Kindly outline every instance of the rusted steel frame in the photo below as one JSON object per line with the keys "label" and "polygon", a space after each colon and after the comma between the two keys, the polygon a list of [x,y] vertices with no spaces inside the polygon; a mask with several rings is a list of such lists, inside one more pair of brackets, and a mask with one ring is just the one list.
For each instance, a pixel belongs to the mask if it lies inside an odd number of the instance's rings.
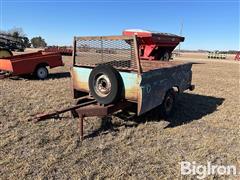
{"label": "rusted steel frame", "polygon": [[133,103],[126,101],[121,101],[116,104],[111,104],[106,106],[96,105],[91,105],[76,109],[75,109],[79,116],[80,118],[82,114],[85,117],[98,116],[105,116],[113,113],[121,109],[123,109],[127,107]]}
{"label": "rusted steel frame", "polygon": [[84,115],[81,114],[80,118],[79,116],[79,131],[80,141],[84,140],[83,139],[83,125]]}
{"label": "rusted steel frame", "polygon": [[134,38],[131,36],[124,36],[120,35],[122,36],[91,36],[75,37],[75,39],[76,41],[81,40],[130,40]]}
{"label": "rusted steel frame", "polygon": [[105,106],[95,105],[91,105],[74,110],[78,113],[79,117],[79,127],[80,141],[84,140],[83,139],[83,123],[84,117],[89,117],[98,116],[103,117],[107,115],[111,114],[121,109],[123,109],[133,104],[127,101],[122,101],[116,104],[112,104]]}
{"label": "rusted steel frame", "polygon": [[103,63],[103,41],[102,37],[100,38],[101,42],[101,60]]}
{"label": "rusted steel frame", "polygon": [[72,58],[72,67],[70,68],[71,80],[71,91],[73,98],[74,96],[74,89],[73,86],[74,88],[73,83],[74,85],[73,80],[72,76],[73,78],[72,72],[72,68],[75,66],[76,62],[75,58],[76,52],[76,40],[74,36],[73,43]]}
{"label": "rusted steel frame", "polygon": [[[73,51],[76,51],[76,41],[85,40],[100,40],[101,44],[101,49],[103,49],[103,40],[133,40],[134,42],[134,49],[135,59],[131,59],[131,61],[138,61],[137,64],[137,69],[133,68],[124,68],[123,71],[124,70],[137,71],[140,73],[141,73],[141,69],[139,60],[138,47],[136,39],[136,35],[134,36],[124,36],[120,35],[122,36],[92,36],[78,37],[74,37],[75,42],[74,45]],[[74,52],[73,53],[73,57],[74,65],[77,65],[75,60],[76,54],[75,56]],[[101,51],[101,59],[103,62],[103,51]],[[86,64],[84,64],[84,66],[89,66]],[[118,68],[120,69],[118,70],[122,70],[123,69]]]}
{"label": "rusted steel frame", "polygon": [[29,121],[37,122],[45,120],[51,118],[58,117],[59,115],[64,113],[70,111],[86,106],[91,105],[89,104],[93,104],[97,102],[96,100],[91,100],[88,102],[83,103],[70,107],[57,111],[49,113],[43,114],[38,115],[28,120]]}
{"label": "rusted steel frame", "polygon": [[140,75],[142,73],[141,62],[140,64],[139,53],[137,41],[137,37],[135,34],[133,39],[134,41],[135,58],[137,59],[135,59],[137,64],[138,74]]}
{"label": "rusted steel frame", "polygon": [[74,37],[73,44],[73,48],[72,57],[73,67],[76,63],[75,57],[76,53],[76,37]]}
{"label": "rusted steel frame", "polygon": [[177,62],[161,61],[153,61],[145,60],[141,60],[141,65],[143,72],[146,72],[150,70],[164,69],[167,69],[179,66],[185,66],[187,64],[192,64],[191,62],[189,63]]}
{"label": "rusted steel frame", "polygon": [[[88,64],[84,64],[79,63],[75,64],[75,66],[84,67],[89,67],[93,68],[97,66],[98,65]],[[122,67],[116,67],[116,69],[126,71],[138,71],[134,68]]]}

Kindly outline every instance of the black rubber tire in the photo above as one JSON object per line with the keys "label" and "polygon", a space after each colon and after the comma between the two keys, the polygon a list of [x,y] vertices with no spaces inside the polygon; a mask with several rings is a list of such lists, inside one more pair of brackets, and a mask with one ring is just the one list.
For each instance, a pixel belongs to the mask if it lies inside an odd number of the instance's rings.
{"label": "black rubber tire", "polygon": [[175,103],[175,95],[176,95],[173,89],[169,89],[171,90],[168,90],[161,105],[160,106],[160,113],[163,118],[168,118],[172,113]]}
{"label": "black rubber tire", "polygon": [[165,51],[162,56],[161,60],[164,61],[169,61],[170,59],[170,53],[167,51]]}
{"label": "black rubber tire", "polygon": [[34,73],[37,79],[43,80],[47,78],[49,73],[47,67],[43,66],[40,66],[36,68],[35,73]]}
{"label": "black rubber tire", "polygon": [[[123,86],[121,77],[118,71],[110,65],[109,65],[101,64],[103,65],[98,65],[98,66],[94,68],[90,74],[89,78],[89,82],[88,82],[91,95],[101,104],[107,105],[118,101],[121,97]],[[100,76],[103,75],[107,76],[111,84],[111,88],[109,94],[108,94],[104,97],[99,96],[95,89],[95,82],[99,76]]]}

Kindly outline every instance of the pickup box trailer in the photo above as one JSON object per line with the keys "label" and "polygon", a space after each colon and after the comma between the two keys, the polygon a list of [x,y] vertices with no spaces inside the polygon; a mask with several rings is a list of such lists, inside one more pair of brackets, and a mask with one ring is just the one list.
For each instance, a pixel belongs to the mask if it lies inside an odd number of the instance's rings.
{"label": "pickup box trailer", "polygon": [[140,48],[141,40],[135,35],[121,36],[102,36],[80,37],[74,37],[73,50],[73,66],[71,70],[71,75],[73,98],[77,100],[74,106],[62,110],[47,114],[40,114],[33,118],[35,122],[58,116],[60,114],[71,110],[73,117],[79,117],[80,138],[83,139],[83,121],[84,117],[95,116],[103,117],[131,106],[137,107],[134,113],[139,116],[157,107],[160,107],[160,112],[164,117],[168,117],[172,112],[175,101],[175,95],[189,89],[194,90],[194,85],[191,84],[192,78],[191,63],[174,62],[153,60],[145,60],[140,58]]}
{"label": "pickup box trailer", "polygon": [[38,79],[43,79],[47,78],[48,74],[48,70],[47,67],[54,68],[54,67],[63,66],[62,58],[60,53],[48,53],[39,51],[39,52],[30,53],[24,54],[5,57],[0,58],[0,77],[3,78],[11,76],[19,76],[24,75],[31,74],[35,75]]}
{"label": "pickup box trailer", "polygon": [[[137,103],[137,114],[140,115],[162,104],[166,98],[170,99],[165,96],[172,96],[176,92],[180,93],[188,89],[192,89],[191,81],[192,79],[191,63],[173,62],[169,62],[153,60],[143,60],[139,58],[139,39],[135,36],[103,36],[99,37],[75,37],[74,42],[74,50],[72,74],[74,97],[76,99],[84,95],[89,94],[101,104],[105,105],[117,102],[123,99],[136,103]],[[164,114],[170,114],[171,108],[170,110]],[[84,51],[80,48],[85,45]],[[172,106],[169,101],[167,105]],[[101,53],[99,53],[99,49],[101,49]],[[88,48],[86,51],[86,45]]]}

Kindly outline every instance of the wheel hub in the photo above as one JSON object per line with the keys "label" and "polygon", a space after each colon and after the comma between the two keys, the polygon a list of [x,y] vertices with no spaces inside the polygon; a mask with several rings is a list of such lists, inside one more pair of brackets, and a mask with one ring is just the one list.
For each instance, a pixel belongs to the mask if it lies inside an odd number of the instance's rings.
{"label": "wheel hub", "polygon": [[47,69],[44,67],[40,67],[40,69],[39,67],[37,71],[36,74],[37,72],[37,77],[40,79],[45,79],[47,77],[48,73]]}
{"label": "wheel hub", "polygon": [[39,76],[41,76],[45,75],[44,69],[43,71],[42,69],[38,71]]}
{"label": "wheel hub", "polygon": [[99,96],[104,97],[108,95],[110,93],[111,89],[111,83],[109,79],[106,75],[102,74],[103,75],[98,76],[96,79],[94,86],[95,91]]}

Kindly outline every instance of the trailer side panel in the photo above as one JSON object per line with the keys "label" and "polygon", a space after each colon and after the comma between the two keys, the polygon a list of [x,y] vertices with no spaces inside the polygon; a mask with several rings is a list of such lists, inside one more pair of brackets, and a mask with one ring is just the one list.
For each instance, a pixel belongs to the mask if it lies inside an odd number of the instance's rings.
{"label": "trailer side panel", "polygon": [[191,69],[192,65],[191,63],[187,63],[189,64],[184,64],[171,67],[162,68],[153,70],[143,73],[141,77],[141,81],[139,90],[138,109],[138,115],[142,114],[160,105],[162,102],[165,96],[166,92],[170,89],[174,87],[178,88],[179,92],[183,92],[183,91],[188,89],[191,85],[192,73]]}
{"label": "trailer side panel", "polygon": [[[123,97],[129,100],[136,101],[137,103],[139,86],[139,82],[137,73],[121,72],[119,72],[122,79],[124,88]],[[75,67],[77,66],[73,67],[72,72],[73,88],[78,91],[87,92],[88,94],[89,90],[88,81],[92,68],[80,67]]]}

